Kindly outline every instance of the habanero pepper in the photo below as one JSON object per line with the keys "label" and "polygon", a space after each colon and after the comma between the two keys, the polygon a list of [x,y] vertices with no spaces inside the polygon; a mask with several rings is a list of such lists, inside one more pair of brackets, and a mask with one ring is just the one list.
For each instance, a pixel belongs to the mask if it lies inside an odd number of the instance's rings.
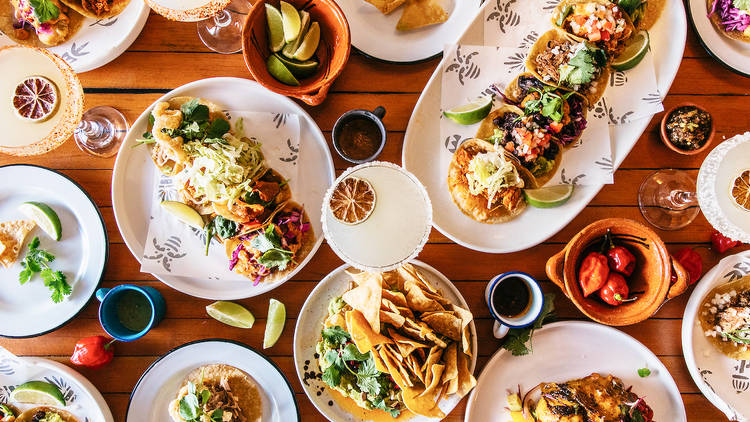
{"label": "habanero pepper", "polygon": [[609,275],[606,283],[598,292],[599,297],[606,303],[614,306],[618,306],[628,300],[629,288],[625,279],[621,274],[612,271]]}
{"label": "habanero pepper", "polygon": [[89,367],[94,369],[98,369],[109,363],[114,358],[114,350],[112,346],[115,340],[110,340],[102,336],[92,336],[80,340],[76,343],[75,348],[70,360],[74,364]]}
{"label": "habanero pepper", "polygon": [[636,259],[630,250],[623,246],[615,246],[610,248],[608,252],[607,251],[608,262],[610,269],[629,277],[634,272],[636,264]]}
{"label": "habanero pepper", "polygon": [[[691,285],[697,282],[701,277],[703,268],[701,256],[694,250],[688,247],[686,247],[673,254],[673,258],[683,266],[690,276],[689,283]],[[672,283],[677,282],[677,276],[673,272],[672,277]]]}
{"label": "habanero pepper", "polygon": [[733,240],[721,234],[718,230],[714,230],[711,235],[710,239],[713,246],[716,251],[721,254],[732,248],[741,244],[741,242]]}
{"label": "habanero pepper", "polygon": [[580,267],[578,277],[580,285],[583,291],[584,297],[588,296],[602,288],[606,283],[610,273],[607,256],[598,252],[590,252],[584,259]]}

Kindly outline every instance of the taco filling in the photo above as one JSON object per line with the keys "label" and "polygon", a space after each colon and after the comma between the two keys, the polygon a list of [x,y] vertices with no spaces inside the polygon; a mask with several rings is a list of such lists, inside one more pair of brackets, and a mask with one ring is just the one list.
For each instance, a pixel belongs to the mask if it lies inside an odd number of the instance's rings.
{"label": "taco filling", "polygon": [[545,122],[548,118],[540,114],[522,115],[511,112],[506,112],[492,121],[495,126],[493,135],[487,140],[495,144],[498,148],[502,148],[520,159],[521,164],[526,168],[536,177],[544,175],[555,168],[555,161],[560,151],[560,147],[552,136],[552,126]]}
{"label": "taco filling", "polygon": [[746,0],[713,0],[708,16],[710,17],[714,16],[718,17],[719,22],[725,31],[729,32],[736,31],[742,33],[743,36],[750,38],[750,1]]}
{"label": "taco filling", "polygon": [[596,92],[598,83],[604,83],[596,80],[601,74],[606,64],[606,56],[604,51],[587,42],[580,42],[564,39],[550,39],[543,50],[533,58],[539,74],[544,82],[566,87],[575,91],[583,93]]}
{"label": "taco filling", "polygon": [[502,206],[512,213],[523,202],[521,190],[524,186],[524,182],[514,164],[503,153],[492,150],[484,152],[475,151],[472,147],[456,150],[456,160],[468,183],[469,192],[473,195],[485,198],[487,202],[487,210]]}
{"label": "taco filling", "polygon": [[602,3],[591,1],[567,5],[562,8],[555,23],[569,33],[585,39],[604,49],[608,55],[615,56],[621,51],[625,43],[633,33],[633,28],[619,6],[608,2]]}
{"label": "taco filling", "polygon": [[17,40],[27,40],[33,31],[41,42],[46,45],[52,46],[57,45],[63,42],[68,38],[69,32],[69,25],[68,8],[60,3],[58,0],[42,0],[38,1],[26,0],[11,0],[11,4],[14,9],[14,34]]}
{"label": "taco filling", "polygon": [[15,422],[16,420],[15,413],[11,408],[6,405],[2,404],[0,404],[0,422]]}
{"label": "taco filling", "polygon": [[711,329],[706,330],[704,333],[707,337],[714,337],[732,345],[744,351],[748,350],[748,345],[750,345],[750,290],[740,291],[734,289],[725,293],[716,292],[713,296],[704,306],[703,312],[706,312],[713,325]]}

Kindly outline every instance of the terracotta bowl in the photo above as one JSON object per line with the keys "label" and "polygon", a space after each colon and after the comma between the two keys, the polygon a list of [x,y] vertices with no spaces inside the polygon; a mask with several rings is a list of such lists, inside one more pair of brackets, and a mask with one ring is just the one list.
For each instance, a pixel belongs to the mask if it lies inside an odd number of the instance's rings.
{"label": "terracotta bowl", "polygon": [[[689,274],[668,252],[664,243],[653,230],[635,221],[619,218],[602,219],[587,226],[571,239],[564,249],[549,259],[546,266],[547,275],[583,313],[593,320],[608,325],[621,326],[634,324],[649,318],[668,300],[679,295],[685,291],[689,283]],[[600,300],[595,293],[585,298],[578,282],[578,270],[585,256],[593,250],[598,250],[608,228],[615,237],[615,244],[626,246],[637,259],[636,269],[631,276],[627,277],[630,292],[643,292],[637,294],[638,300],[615,306],[609,305]],[[670,283],[673,271],[677,278],[674,284]]]}
{"label": "terracotta bowl", "polygon": [[662,141],[667,147],[673,151],[683,155],[695,155],[700,153],[707,149],[711,144],[713,140],[715,132],[715,122],[713,117],[711,114],[711,128],[709,136],[705,143],[700,148],[693,150],[683,150],[674,145],[669,139],[666,132],[666,123],[669,116],[672,112],[678,108],[686,106],[692,106],[708,113],[706,109],[694,103],[686,102],[673,107],[667,110],[661,120],[660,127],[660,137]]}
{"label": "terracotta bowl", "polygon": [[243,30],[243,54],[246,65],[256,81],[273,92],[299,99],[310,105],[318,105],[323,102],[333,81],[339,76],[348,60],[351,49],[351,39],[349,25],[343,12],[334,0],[286,0],[298,9],[303,9],[310,13],[311,19],[318,22],[321,28],[321,40],[316,55],[321,64],[315,74],[300,81],[300,86],[288,86],[276,80],[267,70],[266,61],[271,53],[268,47],[267,34],[267,25],[265,7],[266,2],[279,8],[279,0],[258,0],[254,4],[245,22]]}

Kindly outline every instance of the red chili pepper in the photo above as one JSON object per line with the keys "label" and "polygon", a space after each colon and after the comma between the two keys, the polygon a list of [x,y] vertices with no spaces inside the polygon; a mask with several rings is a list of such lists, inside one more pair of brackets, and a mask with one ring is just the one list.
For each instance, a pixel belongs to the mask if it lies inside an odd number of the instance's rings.
{"label": "red chili pepper", "polygon": [[711,242],[714,248],[717,252],[721,254],[732,248],[741,244],[741,242],[733,240],[721,234],[718,230],[714,230],[711,235]]}
{"label": "red chili pepper", "polygon": [[92,336],[80,340],[76,343],[74,351],[70,359],[73,364],[80,365],[96,369],[98,369],[109,363],[114,358],[114,350],[112,346],[115,340],[110,340],[102,336]]}
{"label": "red chili pepper", "polygon": [[605,302],[614,306],[618,306],[628,299],[629,292],[629,288],[625,279],[620,273],[611,272],[608,277],[605,285],[598,292],[599,297]]}
{"label": "red chili pepper", "polygon": [[607,252],[608,262],[610,269],[626,276],[632,275],[636,265],[636,258],[625,246],[614,246]]}
{"label": "red chili pepper", "polygon": [[579,283],[583,291],[584,297],[587,297],[600,289],[604,286],[610,273],[607,257],[599,252],[590,252],[584,259],[579,270]]}
{"label": "red chili pepper", "polygon": [[[703,265],[701,256],[693,249],[686,247],[676,252],[673,256],[686,270],[690,277],[689,284],[694,284],[699,280],[702,274]],[[673,272],[672,277],[672,283],[676,282],[677,276]]]}

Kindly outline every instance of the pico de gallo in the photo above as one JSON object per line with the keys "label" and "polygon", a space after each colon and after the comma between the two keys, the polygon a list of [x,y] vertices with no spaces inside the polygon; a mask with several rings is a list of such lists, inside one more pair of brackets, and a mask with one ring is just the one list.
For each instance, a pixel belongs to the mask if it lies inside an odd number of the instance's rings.
{"label": "pico de gallo", "polygon": [[625,43],[633,33],[633,27],[620,7],[611,3],[583,2],[573,5],[565,6],[558,17],[557,24],[569,33],[585,39],[603,49],[609,57],[614,57],[621,51]]}

